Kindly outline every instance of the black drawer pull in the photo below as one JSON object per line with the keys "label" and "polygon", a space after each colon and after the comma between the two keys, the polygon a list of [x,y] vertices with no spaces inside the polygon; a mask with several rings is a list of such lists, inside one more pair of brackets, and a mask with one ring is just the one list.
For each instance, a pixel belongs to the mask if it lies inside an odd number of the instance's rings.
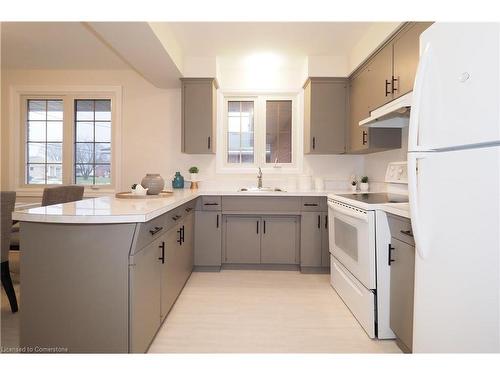
{"label": "black drawer pull", "polygon": [[216,228],[219,228],[219,214],[217,214],[216,217]]}
{"label": "black drawer pull", "polygon": [[161,251],[161,256],[157,259],[161,260],[162,264],[164,264],[165,260],[165,242],[163,241],[162,241],[160,246],[159,244],[159,248],[163,251]]}
{"label": "black drawer pull", "polygon": [[215,202],[211,202],[207,203],[204,203],[205,206],[218,206],[219,204]]}
{"label": "black drawer pull", "polygon": [[400,230],[400,234],[401,233],[405,235],[413,238],[413,232],[412,234],[411,230]]}
{"label": "black drawer pull", "polygon": [[192,207],[189,207],[185,208],[186,213],[187,212],[190,212],[193,208]]}
{"label": "black drawer pull", "polygon": [[316,203],[305,203],[304,206],[309,207],[315,207],[319,205]]}
{"label": "black drawer pull", "polygon": [[154,229],[152,229],[149,231],[151,235],[154,235],[163,229],[163,227],[159,226],[155,226]]}
{"label": "black drawer pull", "polygon": [[388,246],[388,265],[390,266],[393,261],[394,263],[394,259],[392,259],[392,250],[396,249],[390,244]]}
{"label": "black drawer pull", "polygon": [[180,215],[176,215],[172,217],[172,220],[176,221],[182,217]]}

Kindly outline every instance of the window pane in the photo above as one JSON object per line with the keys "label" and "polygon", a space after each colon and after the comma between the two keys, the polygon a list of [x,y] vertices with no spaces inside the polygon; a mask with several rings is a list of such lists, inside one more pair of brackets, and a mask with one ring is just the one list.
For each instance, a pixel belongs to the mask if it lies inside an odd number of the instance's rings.
{"label": "window pane", "polygon": [[28,100],[28,120],[46,120],[46,101],[44,100]]}
{"label": "window pane", "polygon": [[98,163],[110,163],[111,159],[111,148],[110,143],[96,143],[95,146],[95,162]]}
{"label": "window pane", "polygon": [[47,122],[47,141],[62,142],[63,140],[63,123],[61,122],[55,122],[49,121],[51,122]]}
{"label": "window pane", "polygon": [[96,100],[95,103],[95,120],[98,121],[111,121],[111,101],[109,100]]}
{"label": "window pane", "polygon": [[111,182],[110,175],[111,177],[111,168],[109,164],[107,165],[96,165],[95,170],[95,184],[110,184]]}
{"label": "window pane", "polygon": [[292,105],[292,101],[266,101],[266,163],[292,163],[292,139],[291,135],[292,127],[292,116],[291,118]]}
{"label": "window pane", "polygon": [[94,101],[92,100],[76,100],[76,120],[79,121],[94,120]]}
{"label": "window pane", "polygon": [[253,117],[254,105],[254,101],[228,101],[228,127],[227,140],[228,154],[227,159],[228,163],[254,163],[254,121]]}
{"label": "window pane", "polygon": [[63,104],[62,100],[50,100],[48,101],[47,102],[47,120],[62,121],[63,119]]}
{"label": "window pane", "polygon": [[62,184],[62,165],[60,164],[47,164],[46,166],[47,180],[46,184]]}
{"label": "window pane", "polygon": [[28,124],[28,141],[40,141],[44,142],[46,139],[46,123],[41,121],[29,121]]}
{"label": "window pane", "polygon": [[94,144],[92,143],[76,143],[75,161],[77,164],[82,163],[94,163]]}
{"label": "window pane", "polygon": [[45,164],[28,164],[27,166],[27,170],[26,174],[27,178],[27,183],[30,184],[45,184]]}
{"label": "window pane", "polygon": [[91,164],[76,164],[75,167],[76,183],[78,184],[93,185],[94,183],[94,166]]}
{"label": "window pane", "polygon": [[95,142],[111,142],[111,123],[109,122],[96,122],[95,125]]}
{"label": "window pane", "polygon": [[77,122],[76,125],[76,141],[79,142],[92,142],[94,139],[94,126],[93,122]]}
{"label": "window pane", "polygon": [[46,144],[44,143],[28,143],[28,158],[27,156],[28,163],[45,163],[46,161]]}
{"label": "window pane", "polygon": [[62,143],[47,143],[47,163],[62,163]]}

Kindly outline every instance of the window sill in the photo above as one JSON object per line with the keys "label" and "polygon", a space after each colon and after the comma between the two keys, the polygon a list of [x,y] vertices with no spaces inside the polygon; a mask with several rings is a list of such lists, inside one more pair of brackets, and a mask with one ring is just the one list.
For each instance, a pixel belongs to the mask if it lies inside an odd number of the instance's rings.
{"label": "window sill", "polygon": [[[43,195],[43,191],[45,187],[20,187],[16,189],[16,197],[32,197],[41,198]],[[84,196],[88,198],[114,195],[116,192],[114,188],[98,189],[93,189],[85,187]],[[50,185],[53,186],[60,186],[58,185]]]}

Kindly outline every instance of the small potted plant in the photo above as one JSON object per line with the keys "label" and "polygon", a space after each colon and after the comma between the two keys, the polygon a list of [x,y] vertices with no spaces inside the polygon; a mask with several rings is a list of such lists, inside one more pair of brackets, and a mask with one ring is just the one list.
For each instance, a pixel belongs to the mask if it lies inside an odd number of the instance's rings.
{"label": "small potted plant", "polygon": [[198,167],[194,166],[193,165],[190,169],[189,167],[190,178],[192,182],[194,182],[198,181],[198,174],[199,170]]}
{"label": "small potted plant", "polygon": [[360,188],[361,191],[366,192],[370,189],[369,188],[368,177],[367,176],[363,176],[361,179]]}
{"label": "small potted plant", "polygon": [[354,180],[352,180],[350,184],[350,187],[351,191],[355,192],[357,189],[357,182]]}

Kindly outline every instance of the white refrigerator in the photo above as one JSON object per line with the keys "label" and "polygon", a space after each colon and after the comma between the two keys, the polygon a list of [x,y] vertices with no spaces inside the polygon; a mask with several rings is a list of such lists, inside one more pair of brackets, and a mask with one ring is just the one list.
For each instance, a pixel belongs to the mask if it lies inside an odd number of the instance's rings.
{"label": "white refrigerator", "polygon": [[409,130],[408,153],[408,186],[413,232],[416,243],[413,351],[422,353],[441,352],[500,352],[500,88],[500,25],[491,23],[435,23],[420,36],[420,59],[414,88]]}

